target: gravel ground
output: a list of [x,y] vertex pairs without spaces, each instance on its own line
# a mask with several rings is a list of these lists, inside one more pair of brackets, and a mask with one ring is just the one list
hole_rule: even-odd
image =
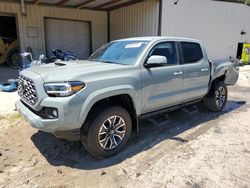
[[60,141],[51,135],[31,128],[16,112],[6,116],[0,116],[0,187],[139,187],[220,187],[250,187],[250,107],[250,66],[245,66],[241,68],[239,82],[234,86],[229,87],[229,96],[227,105],[221,113],[211,113],[198,106],[194,106],[192,110],[188,109],[180,110],[164,115],[161,122],[155,120],[159,118],[148,119],[141,122],[141,130],[139,134],[134,134],[126,148],[119,154],[109,159],[97,160],[91,157],[83,148],[79,142],[70,142]]
[[19,98],[17,92],[4,92],[0,91],[0,113],[1,115],[6,114],[4,115],[11,113],[13,113],[15,110],[15,103]]

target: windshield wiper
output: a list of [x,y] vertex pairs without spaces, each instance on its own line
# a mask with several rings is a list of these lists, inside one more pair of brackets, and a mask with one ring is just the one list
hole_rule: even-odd
[[106,63],[115,64],[119,64],[116,62],[105,60],[92,59],[88,59],[88,61],[93,61]]
[[109,63],[113,64],[117,64],[118,63],[110,61],[102,60],[99,62]]

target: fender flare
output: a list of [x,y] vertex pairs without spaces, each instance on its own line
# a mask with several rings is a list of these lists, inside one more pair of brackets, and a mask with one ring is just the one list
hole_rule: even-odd
[[137,97],[137,93],[134,87],[133,86],[126,85],[122,86],[117,86],[105,88],[98,90],[95,91],[88,96],[82,106],[79,118],[79,122],[83,125],[91,109],[94,105],[97,102],[103,99],[114,96],[127,94],[128,95],[131,97],[135,110],[136,114],[140,113],[139,112],[139,107],[138,102],[134,102],[137,101],[138,101],[136,95]]

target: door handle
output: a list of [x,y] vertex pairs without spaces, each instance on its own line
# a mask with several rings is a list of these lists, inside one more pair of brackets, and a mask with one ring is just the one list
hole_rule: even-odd
[[184,73],[180,71],[181,72],[175,72],[172,74],[176,75],[180,75]]
[[208,68],[203,68],[202,67],[201,72],[205,72],[208,71]]

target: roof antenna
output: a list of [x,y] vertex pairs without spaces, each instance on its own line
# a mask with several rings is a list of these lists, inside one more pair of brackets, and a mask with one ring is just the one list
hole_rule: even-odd
[[176,5],[177,5],[179,0],[177,0],[173,3]]

